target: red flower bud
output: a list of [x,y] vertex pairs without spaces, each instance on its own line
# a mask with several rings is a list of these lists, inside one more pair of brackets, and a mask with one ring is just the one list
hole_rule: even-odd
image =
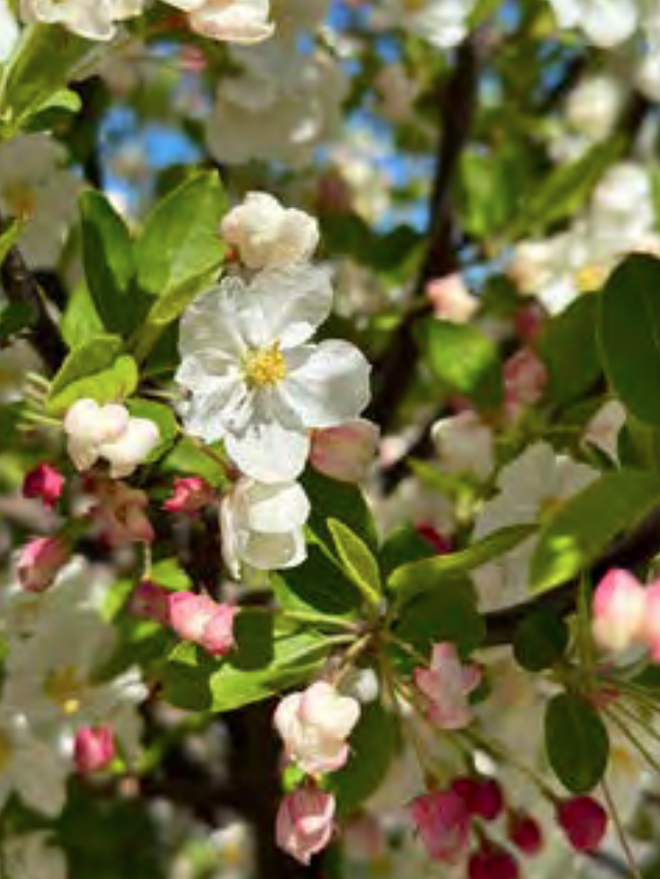
[[22,490],[24,497],[29,498],[41,499],[45,506],[53,508],[61,496],[64,483],[64,478],[57,469],[43,462],[25,476]]
[[512,813],[509,818],[508,834],[509,838],[520,851],[527,855],[533,855],[539,852],[543,845],[543,837],[540,825],[534,818],[524,813]]
[[606,811],[596,800],[589,796],[578,796],[562,803],[558,806],[557,813],[558,822],[564,831],[572,847],[577,851],[592,851],[598,848],[605,834],[608,820]]

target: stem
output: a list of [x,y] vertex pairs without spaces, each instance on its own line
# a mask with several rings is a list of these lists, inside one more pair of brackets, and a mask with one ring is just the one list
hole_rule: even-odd
[[331,626],[355,633],[356,631],[356,625],[340,617],[318,614],[312,612],[279,610],[279,612],[285,619],[300,622],[314,624],[321,626]]
[[611,816],[624,854],[629,866],[632,879],[643,879],[642,875],[637,865],[622,823],[610,791],[609,786],[604,777],[601,781],[601,787],[605,801]]

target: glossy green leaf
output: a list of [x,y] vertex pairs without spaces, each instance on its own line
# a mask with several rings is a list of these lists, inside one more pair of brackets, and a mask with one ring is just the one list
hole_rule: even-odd
[[61,414],[79,398],[91,398],[101,403],[119,400],[131,395],[135,389],[139,378],[136,364],[132,357],[122,353],[122,340],[115,336],[98,336],[71,352],[55,377],[52,383],[47,403],[49,411],[55,414]]
[[476,328],[435,319],[430,319],[422,322],[418,327],[418,333],[426,361],[434,374],[448,389],[466,396],[482,407],[496,407],[501,404],[503,396],[502,370],[497,347]]
[[547,397],[556,404],[565,405],[575,400],[595,386],[602,371],[597,341],[597,324],[599,301],[599,295],[583,295],[561,313],[548,322],[540,340],[539,353],[548,369]]
[[554,697],[547,706],[545,718],[545,737],[547,754],[551,765],[557,776],[567,789],[576,794],[588,793],[601,779],[606,769],[609,755],[609,739],[607,730],[597,711],[577,694],[564,693]]
[[660,394],[656,391],[660,383],[660,260],[647,255],[637,254],[627,258],[611,275],[602,293],[599,324],[599,339],[601,359],[607,376],[623,404],[640,420],[655,426],[660,426]]
[[362,601],[361,593],[353,581],[317,545],[312,544],[308,545],[308,557],[304,563],[294,568],[282,570],[271,578],[273,589],[281,607],[288,610],[345,616],[349,619],[360,606]]
[[331,549],[333,545],[333,539],[328,527],[328,519],[333,518],[338,519],[364,541],[373,552],[377,551],[378,541],[373,516],[363,494],[358,486],[331,478],[309,468],[303,478],[302,482],[311,504],[311,512],[308,526],[316,538]]
[[227,207],[226,198],[218,174],[214,172],[198,172],[179,186],[158,203],[146,222],[136,246],[139,286],[146,293],[156,298],[148,318],[150,325],[164,325],[178,318],[187,305],[205,286],[209,286],[223,264],[225,247],[219,235],[219,226]]
[[530,582],[533,589],[543,591],[567,581],[589,566],[618,534],[632,528],[660,502],[660,479],[658,475],[641,471],[622,470],[607,473],[569,500],[550,517],[541,530],[538,543],[530,563]]
[[551,610],[532,611],[516,629],[513,647],[516,660],[523,668],[533,672],[537,672],[550,667],[563,656],[569,641],[569,631],[566,623],[558,614]]
[[503,528],[460,551],[408,563],[397,568],[389,577],[388,588],[393,592],[397,603],[401,606],[423,592],[436,589],[448,576],[466,573],[508,552],[536,531],[536,525],[517,525]]
[[328,519],[328,526],[332,535],[337,554],[345,570],[358,587],[369,603],[375,605],[379,604],[381,592],[381,581],[378,563],[368,547],[362,540],[340,521],[335,519]]

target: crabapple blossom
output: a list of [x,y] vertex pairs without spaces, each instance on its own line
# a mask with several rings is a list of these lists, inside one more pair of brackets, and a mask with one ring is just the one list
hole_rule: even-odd
[[620,80],[612,75],[600,74],[588,77],[578,83],[568,96],[565,109],[567,121],[578,132],[586,136],[593,142],[601,140],[609,136],[613,130],[625,102],[626,92]]
[[479,480],[486,480],[494,468],[494,443],[493,432],[479,417],[476,412],[466,411],[454,416],[436,421],[431,428],[431,435],[443,470],[449,473],[461,473],[472,474]]
[[548,372],[545,365],[531,348],[526,347],[521,349],[505,362],[504,369],[505,393],[507,409],[514,416],[523,408],[531,406],[538,402],[542,395],[548,381]]
[[623,570],[612,569],[599,582],[594,594],[592,630],[594,638],[601,647],[612,651],[623,650],[642,640],[647,619],[647,592],[634,576]]
[[340,481],[359,482],[365,479],[377,453],[380,434],[378,426],[364,418],[336,427],[313,431],[309,462],[319,471]]
[[303,786],[286,795],[280,803],[276,820],[276,840],[279,847],[291,855],[302,864],[308,865],[312,857],[327,846],[333,836],[336,802],[333,794],[308,786]]
[[431,723],[442,729],[461,729],[471,722],[472,716],[467,697],[480,683],[482,672],[474,665],[463,666],[454,645],[448,642],[434,644],[430,668],[417,668],[414,672],[415,684],[425,698],[427,714]]
[[113,38],[116,32],[116,22],[141,13],[145,0],[21,0],[21,14],[26,21],[59,24],[78,35],[91,40],[107,41]]
[[560,28],[581,28],[589,40],[598,46],[605,48],[614,46],[632,36],[638,24],[638,10],[636,0],[549,0]]
[[274,724],[284,743],[287,757],[298,764],[304,771],[313,776],[335,771],[343,766],[348,759],[349,749],[346,740],[360,717],[360,705],[354,698],[340,695],[332,685],[324,681],[317,681],[304,691],[292,693],[283,698],[275,711]]
[[454,791],[449,790],[433,790],[416,798],[410,805],[411,815],[429,856],[434,860],[451,864],[458,862],[466,852],[468,848],[471,820],[463,799]]
[[60,570],[69,560],[71,556],[71,548],[67,541],[58,537],[43,537],[31,539],[21,550],[17,564],[17,572],[22,588],[30,592],[41,592],[51,586]]
[[185,592],[170,593],[168,600],[168,621],[175,633],[185,640],[198,644],[210,654],[220,656],[229,653],[235,646],[233,627],[237,608],[226,604],[220,604],[214,601],[208,596]]
[[315,346],[308,342],[317,326],[327,318],[333,297],[327,271],[302,265],[293,269],[261,271],[248,285],[238,278],[224,278],[219,287],[199,297],[184,313],[180,333],[181,362],[175,378],[191,395],[183,417],[186,430],[208,442],[222,439],[231,458],[246,475],[267,483],[287,482],[301,474],[310,450],[309,429],[333,427],[357,417],[369,400],[369,366],[359,350],[345,341],[326,340]]
[[270,9],[268,0],[165,0],[168,4],[188,13],[188,17],[191,28],[198,33],[214,40],[248,44],[260,42],[270,37],[275,29],[275,25],[268,21]]
[[85,775],[99,771],[107,767],[115,757],[115,747],[113,729],[107,725],[102,725],[97,727],[85,726],[79,729],[74,739],[74,760],[79,773]]
[[618,400],[610,400],[603,405],[589,421],[582,436],[582,441],[596,446],[602,450],[612,459],[616,461],[618,457],[617,450],[618,435],[626,419],[626,410]]
[[476,0],[421,0],[414,2],[407,0],[388,0],[384,5],[384,11],[392,16],[394,23],[417,35],[438,49],[446,49],[459,44],[467,34],[467,20],[476,4]]
[[169,512],[193,515],[213,502],[216,497],[214,489],[207,481],[200,477],[181,477],[174,480],[174,494],[164,502],[163,508]]
[[256,270],[266,268],[284,268],[308,261],[319,243],[319,232],[317,220],[303,211],[284,207],[272,196],[263,192],[249,192],[243,203],[233,208],[224,218],[221,225],[221,234],[228,243],[237,247],[242,260],[249,269]]
[[598,848],[605,834],[608,820],[606,811],[596,800],[589,796],[578,796],[560,803],[557,809],[557,820],[572,846],[576,851],[583,852],[593,851]]
[[64,483],[64,477],[57,469],[46,463],[42,463],[25,475],[23,483],[23,495],[27,498],[40,498],[46,507],[53,508],[61,496]]
[[49,831],[39,830],[11,837],[3,841],[1,857],[7,876],[18,879],[42,879],[46,877],[50,879],[68,879],[68,873],[66,857],[63,851],[51,843],[51,835]]
[[243,565],[259,570],[266,570],[295,567],[304,561],[307,555],[303,528],[310,511],[309,501],[302,487],[296,482],[273,484],[266,484],[242,477],[222,499],[220,514],[223,559],[232,576],[239,580]]

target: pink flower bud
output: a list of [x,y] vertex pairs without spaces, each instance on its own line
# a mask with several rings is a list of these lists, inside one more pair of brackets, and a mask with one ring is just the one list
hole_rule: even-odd
[[377,426],[368,420],[359,419],[341,426],[318,430],[313,433],[310,457],[310,461],[317,470],[338,480],[349,482],[358,482],[364,480],[377,452],[380,434]]
[[70,545],[58,537],[43,537],[30,540],[21,550],[17,565],[18,578],[23,589],[32,592],[42,592],[52,584],[58,572],[69,560],[71,553]]
[[558,822],[564,831],[571,845],[576,851],[585,852],[592,851],[598,848],[605,834],[608,820],[606,811],[596,800],[589,796],[578,796],[559,804],[557,811]]
[[301,863],[306,865],[310,863],[312,856],[327,846],[333,834],[336,803],[332,794],[310,787],[301,787],[285,796],[280,805],[276,820],[276,837],[277,845]]
[[115,755],[115,747],[113,731],[111,727],[105,725],[96,727],[82,727],[76,734],[74,745],[74,758],[77,770],[82,774],[90,774],[106,768],[112,761]]
[[215,493],[213,488],[207,481],[200,477],[184,477],[175,479],[174,484],[174,494],[162,505],[166,511],[174,513],[184,513],[193,515],[206,506],[212,503],[215,499]]
[[624,570],[613,569],[608,572],[599,583],[594,593],[592,630],[594,638],[601,647],[610,650],[623,650],[643,639],[645,629],[648,625],[647,616],[647,592],[632,574]]
[[433,860],[449,863],[455,863],[459,861],[467,849],[470,830],[470,816],[463,800],[453,789],[442,791],[432,791],[415,799],[410,806],[413,820],[429,855]]
[[22,489],[24,497],[39,499],[48,507],[53,508],[61,496],[64,483],[64,479],[60,472],[48,464],[42,463],[25,476]]
[[533,343],[538,339],[545,323],[546,318],[543,310],[538,303],[531,303],[524,306],[517,311],[514,317],[514,322],[516,331],[521,340],[528,343]]
[[547,368],[531,348],[522,348],[507,361],[504,366],[505,392],[507,410],[514,418],[520,409],[526,407],[534,405],[541,397],[547,384],[548,378]]
[[642,630],[642,637],[644,642],[648,647],[654,660],[660,662],[660,581],[656,581],[645,589],[645,612]]
[[510,852],[493,843],[485,842],[479,850],[472,854],[468,863],[468,873],[469,879],[518,879],[519,873],[518,864]]
[[472,715],[466,696],[480,684],[481,672],[475,665],[463,666],[454,645],[447,641],[434,645],[430,668],[417,668],[414,672],[415,684],[426,699],[429,720],[440,729],[460,729],[471,723]]
[[508,835],[512,843],[522,852],[527,855],[535,855],[543,848],[543,837],[541,828],[538,822],[528,814],[517,812],[509,814]]
[[137,616],[147,618],[164,625],[170,625],[169,600],[172,593],[167,589],[150,580],[142,580],[131,595],[129,606],[130,612]]
[[353,698],[340,695],[331,684],[318,680],[303,692],[292,693],[283,698],[275,711],[274,724],[284,743],[287,757],[298,764],[304,771],[312,775],[318,775],[334,771],[342,767],[348,759],[349,751],[346,740],[360,717],[360,704]]
[[225,655],[235,647],[233,628],[237,608],[226,604],[219,604],[208,596],[185,592],[168,593],[168,610],[169,622],[174,631],[183,639],[196,643],[213,655]]
[[468,811],[471,815],[479,817],[487,821],[492,821],[499,817],[504,807],[504,796],[500,785],[495,779],[466,777],[455,779],[451,787],[463,800]]
[[478,307],[478,300],[467,288],[460,274],[455,273],[439,279],[432,280],[426,285],[425,294],[432,306],[436,317],[457,324],[464,324],[470,321]]

